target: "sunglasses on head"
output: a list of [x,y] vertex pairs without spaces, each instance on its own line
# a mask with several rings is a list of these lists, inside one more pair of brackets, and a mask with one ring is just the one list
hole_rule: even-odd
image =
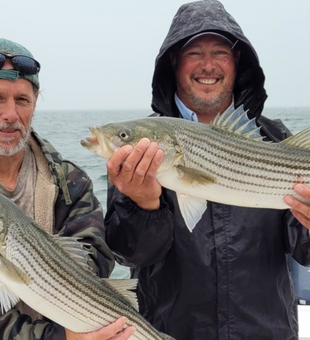
[[34,59],[30,57],[21,55],[9,56],[2,53],[0,53],[0,69],[2,69],[3,65],[4,65],[7,58],[9,58],[10,59],[15,70],[19,72],[24,75],[32,75],[37,74],[40,70],[40,64]]

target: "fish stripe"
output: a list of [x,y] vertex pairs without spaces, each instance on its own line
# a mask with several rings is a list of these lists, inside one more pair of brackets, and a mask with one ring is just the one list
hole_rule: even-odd
[[[242,143],[238,147],[236,152],[236,145],[219,133],[215,133],[211,130],[210,136],[206,142],[206,135],[203,139],[195,130],[195,135],[188,132],[180,134],[188,138],[179,139],[185,154],[187,149],[192,151],[185,161],[187,167],[191,167],[191,162],[194,168],[200,168],[217,179],[217,184],[221,186],[225,186],[231,189],[240,189],[240,184],[249,185],[254,187],[251,189],[245,189],[245,191],[253,192],[266,193],[261,188],[276,189],[284,189],[279,195],[282,195],[287,192],[287,188],[291,189],[296,177],[302,177],[310,172],[310,166],[303,161],[303,156],[307,151],[301,150],[301,154],[296,161],[296,153],[283,156],[283,149],[281,153],[281,157],[277,157],[278,154],[272,146],[266,157],[266,148],[263,153],[261,144],[241,138]],[[267,171],[265,170],[272,165],[273,171]],[[249,162],[252,162],[251,172],[249,172]],[[221,179],[229,181],[230,184],[221,182]],[[249,144],[254,147],[249,151]],[[231,185],[232,182],[236,183],[236,186]],[[193,139],[196,143],[192,143]],[[223,175],[228,173],[230,175]]]
[[[113,321],[121,315],[124,315],[124,310],[128,309],[126,304],[122,301],[114,301],[116,294],[111,293],[111,291],[105,292],[105,286],[98,288],[91,284],[87,284],[93,274],[82,271],[81,279],[77,282],[75,277],[72,278],[64,273],[72,273],[71,264],[61,261],[55,261],[53,265],[45,259],[49,256],[54,256],[55,252],[55,245],[50,242],[40,242],[41,237],[40,233],[31,233],[31,229],[27,229],[27,233],[16,233],[15,228],[7,239],[13,243],[9,246],[13,251],[13,257],[9,259],[20,268],[31,278],[36,278],[35,284],[29,284],[29,288],[36,294],[43,297],[66,313],[71,315],[78,319],[82,322],[100,326],[104,320],[108,323]],[[135,316],[132,315],[128,316],[128,325],[132,324],[140,330],[141,335],[137,334],[135,339],[164,339],[157,331],[150,330],[150,325],[146,323],[137,312]],[[69,281],[70,291],[64,291],[63,282]],[[23,248],[16,247],[21,241],[23,245]],[[81,287],[83,287],[83,294],[81,295]],[[79,309],[79,313],[73,312]],[[128,311],[132,314],[132,309]],[[61,298],[65,295],[66,299]],[[97,299],[98,295],[102,298]],[[46,287],[49,287],[48,292]]]

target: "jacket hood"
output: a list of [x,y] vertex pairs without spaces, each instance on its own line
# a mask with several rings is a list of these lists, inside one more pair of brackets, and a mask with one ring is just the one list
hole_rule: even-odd
[[256,52],[250,42],[245,36],[241,28],[230,14],[225,9],[221,3],[216,0],[204,0],[185,4],[181,6],[173,19],[168,33],[161,47],[155,63],[155,67],[152,84],[153,93],[152,106],[153,110],[169,116],[178,116],[174,107],[174,95],[176,88],[174,75],[170,61],[169,53],[174,46],[181,43],[190,37],[204,31],[214,31],[224,35],[233,41],[238,41],[235,48],[241,51],[234,90],[234,98],[236,107],[243,104],[246,109],[250,109],[249,116],[258,118],[262,112],[264,103],[267,97],[264,87],[265,76],[261,67]]

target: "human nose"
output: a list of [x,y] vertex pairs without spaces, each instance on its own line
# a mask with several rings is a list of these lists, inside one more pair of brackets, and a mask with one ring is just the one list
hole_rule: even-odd
[[0,117],[2,121],[5,121],[11,123],[16,122],[19,118],[17,111],[16,104],[14,100],[12,99],[8,99],[6,100],[0,104]]
[[210,71],[214,70],[215,66],[216,66],[216,62],[214,58],[208,53],[204,54],[201,60],[201,67],[205,69],[207,70],[205,71]]

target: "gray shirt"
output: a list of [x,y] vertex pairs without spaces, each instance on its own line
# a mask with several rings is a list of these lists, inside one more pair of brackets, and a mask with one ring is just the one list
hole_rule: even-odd
[[34,218],[34,192],[37,174],[37,169],[36,165],[35,158],[29,146],[26,147],[24,159],[18,176],[15,188],[13,190],[9,190],[4,186],[0,182],[0,193],[7,197],[17,205],[31,217]]

